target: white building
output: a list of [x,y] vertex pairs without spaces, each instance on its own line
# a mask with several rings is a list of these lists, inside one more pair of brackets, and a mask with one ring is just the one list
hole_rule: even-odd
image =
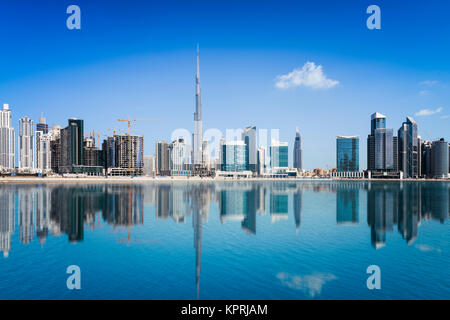
[[155,175],[156,171],[155,164],[155,156],[148,155],[144,155],[144,175],[150,176]]
[[38,172],[47,172],[51,170],[51,134],[46,134],[41,131],[36,131],[36,146],[35,163],[35,167]]
[[25,117],[19,120],[19,169],[34,169],[34,141],[33,124],[33,120],[27,117]]
[[0,167],[3,169],[11,170],[15,168],[14,156],[15,152],[14,147],[14,128],[11,127],[11,112],[8,104],[3,104],[3,110],[0,111]]
[[188,154],[186,144],[184,138],[178,138],[171,143],[168,147],[169,151],[169,164],[170,172],[172,176],[188,175],[188,169],[187,171],[188,161]]

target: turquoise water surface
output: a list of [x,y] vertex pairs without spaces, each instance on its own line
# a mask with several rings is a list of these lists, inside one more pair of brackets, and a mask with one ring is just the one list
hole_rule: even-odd
[[[450,299],[450,182],[376,182],[236,181],[232,182],[196,182],[109,184],[4,184],[0,186],[0,279],[0,299],[402,299]],[[368,290],[366,283],[368,276],[366,270],[369,265],[378,265],[381,271],[381,290]],[[69,276],[65,271],[69,265],[78,265],[81,271],[81,290],[69,290],[66,283]]]

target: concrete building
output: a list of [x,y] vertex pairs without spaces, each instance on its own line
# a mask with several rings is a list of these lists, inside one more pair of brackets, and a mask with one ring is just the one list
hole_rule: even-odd
[[155,164],[155,156],[149,155],[144,155],[144,175],[148,176],[152,176],[155,175],[156,171]]
[[14,134],[14,129],[11,125],[11,112],[8,104],[4,104],[3,108],[0,112],[0,169],[7,170],[13,170],[15,167],[15,162],[14,157],[15,153]]
[[[126,134],[115,135],[115,166],[110,173],[117,175],[131,174],[134,175],[142,175],[144,166],[143,159],[144,155],[143,140],[143,136],[137,135],[131,135],[130,137]],[[130,155],[130,150],[131,152],[131,158]]]
[[34,139],[33,120],[27,117],[19,119],[19,146],[18,144],[19,152],[19,169],[25,169],[32,170],[34,167],[34,158],[35,150],[34,146],[35,142]]

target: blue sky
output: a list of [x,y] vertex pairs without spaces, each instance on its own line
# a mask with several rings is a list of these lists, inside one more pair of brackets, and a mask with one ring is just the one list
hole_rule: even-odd
[[[258,128],[280,130],[280,140],[289,142],[291,151],[297,125],[303,136],[303,162],[306,169],[335,165],[335,136],[340,135],[360,135],[360,168],[366,168],[366,138],[370,128],[370,114],[377,111],[387,115],[387,125],[396,131],[407,115],[413,116],[419,124],[419,134],[426,139],[449,138],[450,110],[450,29],[448,1],[365,1],[361,0],[319,1],[140,1],[135,0],[97,1],[39,1],[3,0],[0,4],[0,35],[2,42],[0,53],[0,103],[10,103],[16,129],[19,117],[28,116],[36,120],[43,111],[50,125],[59,124],[65,126],[70,116],[85,119],[85,133],[93,130],[108,134],[107,128],[126,128],[115,120],[120,117],[143,118],[161,118],[161,122],[137,122],[133,132],[145,135],[145,154],[153,154],[155,140],[169,140],[173,129],[184,128],[192,131],[195,102],[195,45],[200,44],[201,75],[204,129],[216,128],[222,131],[254,125]],[[301,68],[308,62],[314,63],[313,73],[331,86],[316,88],[308,81],[292,87],[281,89],[276,86],[278,76],[287,75],[295,70],[302,76]],[[67,30],[66,25],[66,7],[76,3],[81,9],[81,30]],[[368,30],[366,8],[375,3],[381,8],[381,30]]]

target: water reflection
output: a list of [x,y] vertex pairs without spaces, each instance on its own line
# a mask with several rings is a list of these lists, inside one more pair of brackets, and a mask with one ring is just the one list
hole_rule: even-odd
[[95,229],[104,224],[128,228],[128,242],[132,234],[132,227],[144,224],[144,207],[154,207],[156,222],[170,218],[177,223],[185,223],[192,215],[196,267],[195,276],[198,296],[200,287],[203,224],[208,222],[211,207],[214,203],[218,208],[218,218],[221,223],[239,222],[243,231],[252,235],[257,235],[258,216],[265,216],[268,207],[271,223],[296,223],[291,227],[300,233],[303,209],[311,202],[319,201],[315,195],[323,192],[336,199],[336,225],[359,225],[361,211],[366,211],[372,246],[377,249],[386,245],[386,235],[396,228],[409,245],[418,237],[418,229],[422,220],[434,219],[442,222],[449,217],[450,183],[444,182],[423,183],[415,182],[331,182],[327,183],[271,181],[267,182],[180,183],[126,184],[97,184],[75,185],[66,184],[0,185],[0,249],[7,258],[11,249],[11,236],[16,231],[15,216],[18,222],[19,242],[29,244],[36,237],[43,246],[49,236],[67,235],[69,242],[79,242],[84,240],[84,228]]

